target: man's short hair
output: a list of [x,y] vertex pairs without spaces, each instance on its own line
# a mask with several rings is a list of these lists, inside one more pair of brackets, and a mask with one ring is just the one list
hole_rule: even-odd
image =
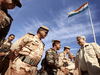
[[57,44],[61,42],[58,40],[52,40],[53,43],[52,44],[53,48],[56,43],[57,43]]
[[67,49],[69,49],[70,51],[70,47],[66,46],[64,46],[64,50]]
[[85,36],[81,35],[79,35],[79,37],[78,35],[76,39],[80,38],[83,39],[84,37],[85,41],[86,41],[86,40]]
[[13,35],[15,38],[15,35],[14,34],[10,34],[9,37]]
[[69,53],[68,55],[75,55],[73,53]]

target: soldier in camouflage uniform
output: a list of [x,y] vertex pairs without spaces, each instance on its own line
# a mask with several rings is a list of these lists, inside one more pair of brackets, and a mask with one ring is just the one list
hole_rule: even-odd
[[14,9],[16,6],[21,7],[21,4],[19,0],[0,0],[0,41],[5,38],[10,28],[11,24],[13,20],[12,18],[8,13],[7,9]]
[[11,34],[8,36],[8,39],[5,39],[1,41],[2,43],[1,47],[0,48],[0,71],[1,75],[5,75],[4,74],[6,71],[9,65],[9,62],[10,60],[8,56],[9,52],[9,50],[12,44],[11,42],[11,40],[12,42],[15,37],[15,35]]
[[[64,52],[61,52],[59,55],[59,65],[62,66],[67,67],[68,65],[67,60],[67,56],[65,55],[69,54],[70,48],[71,47],[65,46],[64,47]],[[62,71],[58,69],[58,71],[57,75],[65,75]]]
[[45,66],[46,64],[46,70],[48,74],[49,75],[57,75],[57,69],[59,69],[65,73],[66,73],[65,70],[65,68],[59,65],[58,62],[58,57],[57,50],[60,50],[61,46],[60,45],[60,41],[56,40],[54,40],[53,45],[52,43],[53,48],[50,48],[50,49],[46,51],[46,57],[45,55],[46,62]]
[[67,75],[76,75],[74,74],[75,66],[75,62],[72,61],[74,56],[74,54],[72,53],[67,54],[69,55],[69,58],[67,62],[68,63],[68,67],[67,67],[69,71],[69,74]]
[[16,58],[12,63],[12,65],[9,69],[9,70],[6,75],[34,75],[36,74],[37,66],[40,61],[41,60],[44,49],[44,45],[42,41],[40,40],[43,39],[46,37],[49,30],[46,26],[40,26],[40,28],[38,30],[36,35],[34,35],[30,33],[27,34],[22,37],[13,44],[11,48],[11,51],[13,51],[16,57]]

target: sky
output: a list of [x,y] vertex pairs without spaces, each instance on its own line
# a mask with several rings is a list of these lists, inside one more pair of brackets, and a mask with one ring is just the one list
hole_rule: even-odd
[[[82,5],[87,2],[88,2],[89,8],[90,9],[93,23],[96,40],[97,44],[100,45],[100,14],[99,16],[100,10],[100,1],[98,0],[21,0],[22,6],[22,8],[14,7],[16,8],[12,10],[8,10],[9,14],[12,16],[13,20],[11,27],[7,36],[6,39],[8,36],[8,35],[13,34],[15,35],[15,38],[12,43],[13,43],[24,35],[28,33],[29,32],[35,34],[37,33],[37,29],[41,26],[43,25],[48,27],[50,30],[46,38],[42,40],[45,44],[45,50],[44,50],[42,58],[44,58],[45,54],[45,51],[52,47],[52,39],[56,40],[60,40],[61,42],[61,48],[58,52],[58,54],[63,51],[64,46],[69,46],[71,48],[70,51],[70,52],[74,53],[74,56],[76,56],[76,54],[80,47],[77,43],[76,38],[79,35],[84,35],[86,38],[86,42],[90,43],[93,42],[94,42],[94,37],[93,35],[91,23],[89,14],[88,9],[87,9],[81,13],[74,16],[68,18],[68,12],[69,12],[73,11],[77,9]],[[41,67],[41,61],[38,65],[38,69],[42,68]]]

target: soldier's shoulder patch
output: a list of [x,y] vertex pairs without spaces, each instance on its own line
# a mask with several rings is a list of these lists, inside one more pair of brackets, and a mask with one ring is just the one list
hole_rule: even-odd
[[27,34],[35,36],[34,34],[30,33]]
[[52,53],[52,50],[50,49],[48,50],[47,51],[47,52]]
[[58,55],[60,56],[64,56],[64,53],[62,52]]
[[65,53],[62,52],[58,55],[63,55]]

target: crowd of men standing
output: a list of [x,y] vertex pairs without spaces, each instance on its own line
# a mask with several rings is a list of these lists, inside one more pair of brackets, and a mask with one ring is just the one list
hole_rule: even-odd
[[[41,65],[42,67],[38,73],[37,70],[37,66],[41,60],[43,53],[45,44],[40,40],[43,39],[48,35],[49,29],[48,27],[44,26],[40,26],[37,31],[37,34],[35,35],[31,33],[28,33],[22,37],[12,44],[11,41],[13,41],[15,37],[15,35],[14,34],[10,34],[8,37],[8,39],[5,39],[6,36],[10,28],[11,24],[12,20],[13,21],[12,17],[8,14],[7,9],[14,9],[16,5],[17,6],[20,7],[22,6],[20,2],[20,0],[0,0],[0,75],[96,75],[100,75],[100,54],[100,47],[98,44],[94,43],[86,43],[86,39],[85,36],[80,36],[80,35],[76,37],[77,42],[81,47],[78,51],[75,58],[73,53],[70,53],[70,47],[66,46],[64,46],[64,50],[59,55],[57,52],[61,47],[61,41],[57,40],[53,40],[52,43],[52,48],[48,49],[45,54],[45,58],[42,61]],[[69,58],[66,57],[67,53],[69,57]]]

